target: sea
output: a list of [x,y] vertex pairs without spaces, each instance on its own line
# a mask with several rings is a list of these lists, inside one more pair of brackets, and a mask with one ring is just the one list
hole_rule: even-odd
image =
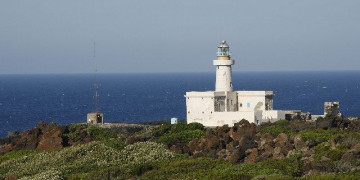
[[[207,73],[160,73],[98,74],[95,78],[94,74],[59,74],[25,75],[0,75],[0,137],[5,137],[11,131],[19,131],[29,129],[37,125],[38,121],[53,122],[61,125],[75,123],[86,123],[86,114],[94,110],[96,105],[99,110],[104,113],[104,122],[125,122],[129,123],[160,120],[169,120],[174,117],[184,120],[186,116],[185,91],[213,91],[215,86],[215,72]],[[274,91],[274,109],[281,110],[300,110],[314,114],[323,114],[323,105],[325,101],[340,101],[340,112],[346,116],[360,116],[360,71],[324,71],[320,72],[233,72],[233,84],[235,90],[269,90]],[[98,103],[94,103],[94,82],[97,82],[99,98]]]

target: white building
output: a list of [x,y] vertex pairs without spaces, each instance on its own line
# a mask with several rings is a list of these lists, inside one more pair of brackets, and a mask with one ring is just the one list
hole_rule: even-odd
[[231,59],[230,55],[229,47],[226,41],[222,41],[218,47],[217,55],[217,59],[212,62],[216,67],[216,80],[215,91],[197,92],[186,92],[187,119],[187,123],[197,122],[209,127],[227,125],[231,126],[243,119],[256,124],[260,124],[264,122],[273,122],[279,119],[285,119],[285,111],[273,110],[273,97],[274,95],[272,91],[233,91],[232,74],[231,66],[236,62]]

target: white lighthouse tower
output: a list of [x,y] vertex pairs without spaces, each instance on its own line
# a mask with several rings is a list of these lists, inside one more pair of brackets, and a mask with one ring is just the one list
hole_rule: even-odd
[[232,67],[230,66],[234,65],[235,60],[231,60],[229,48],[229,47],[225,40],[224,40],[219,44],[217,54],[217,59],[212,61],[214,62],[213,63],[216,67],[216,80],[215,91],[233,91],[232,74]]

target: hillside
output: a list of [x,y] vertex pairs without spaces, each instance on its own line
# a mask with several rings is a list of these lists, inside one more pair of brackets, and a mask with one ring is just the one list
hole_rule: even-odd
[[226,126],[214,128],[206,128],[196,123],[189,124],[181,123],[175,125],[165,124],[159,125],[155,123],[131,130],[118,128],[104,128],[83,124],[76,124],[64,126],[59,126],[53,123],[47,124],[42,122],[32,129],[22,132],[10,133],[8,138],[0,139],[0,179],[357,179],[360,175],[360,119],[351,120],[340,117],[327,117],[316,122],[292,121],[281,120],[275,123],[256,126],[243,120],[231,127]]

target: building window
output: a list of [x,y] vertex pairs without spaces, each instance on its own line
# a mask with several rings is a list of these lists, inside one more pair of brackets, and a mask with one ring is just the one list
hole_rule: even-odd
[[247,106],[249,109],[250,107],[250,103],[248,101]]
[[242,103],[240,103],[239,107],[241,108],[242,107]]

